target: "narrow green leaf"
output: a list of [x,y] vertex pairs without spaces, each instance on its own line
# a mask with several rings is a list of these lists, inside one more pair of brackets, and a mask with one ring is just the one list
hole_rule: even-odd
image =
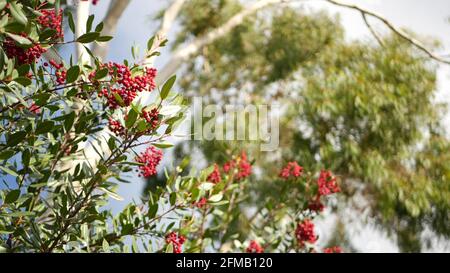
[[128,113],[126,120],[125,119],[125,124],[127,128],[131,128],[134,124],[137,119],[138,115],[138,114],[132,107]]
[[113,39],[113,37],[111,36],[98,36],[100,37],[96,38],[96,41],[101,42],[107,42]]
[[172,192],[170,195],[169,201],[170,201],[171,206],[174,206],[175,205],[177,196],[176,197],[176,192]]
[[6,173],[13,176],[17,177],[18,175],[16,172],[8,168],[1,166],[0,167],[1,171],[2,170]]
[[88,18],[88,19],[86,23],[86,32],[90,32],[92,28],[92,26],[94,19],[94,15],[90,15]]
[[72,128],[75,118],[75,112],[70,112],[72,113],[69,113],[66,117],[64,121],[64,129],[65,127],[66,131],[68,131]]
[[72,13],[71,12],[67,12],[69,13],[67,14],[69,27],[73,34],[75,34],[75,24]]
[[168,95],[176,80],[176,75],[173,75],[165,82],[161,90],[161,92],[160,96],[163,101]]
[[10,2],[10,10],[11,14],[13,17],[15,19],[20,23],[24,25],[27,25],[28,21],[26,16],[22,9],[21,5],[17,4],[17,2]]
[[103,29],[104,25],[104,24],[105,23],[101,22],[96,26],[95,31],[96,32],[100,33]]
[[7,37],[8,36],[17,42],[22,45],[31,45],[32,43],[28,38],[22,37],[22,36],[7,32],[6,33]]
[[160,143],[153,143],[153,146],[164,149],[165,148],[173,147],[174,145],[171,143],[166,142],[162,142]]

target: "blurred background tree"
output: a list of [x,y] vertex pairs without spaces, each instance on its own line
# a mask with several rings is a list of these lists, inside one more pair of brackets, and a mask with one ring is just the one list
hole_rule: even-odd
[[[172,50],[170,58],[159,71],[158,82],[177,72],[180,93],[189,97],[202,96],[205,103],[258,104],[279,103],[282,107],[280,117],[280,149],[265,154],[259,150],[259,143],[238,141],[189,141],[181,143],[174,150],[179,163],[188,154],[212,162],[223,163],[226,158],[238,150],[246,150],[254,161],[258,182],[247,188],[248,201],[238,222],[230,226],[230,233],[244,234],[252,228],[245,223],[251,216],[246,210],[261,210],[280,201],[280,189],[275,188],[270,175],[277,171],[274,166],[281,162],[295,160],[311,171],[329,168],[340,177],[344,195],[339,207],[331,205],[333,214],[337,215],[335,233],[328,244],[338,244],[349,250],[354,249],[350,239],[353,227],[346,221],[348,209],[356,217],[386,232],[402,251],[424,251],[431,245],[430,238],[437,238],[449,245],[450,227],[449,219],[450,189],[449,138],[442,123],[447,105],[436,102],[438,63],[450,64],[447,59],[432,53],[440,47],[438,42],[399,28],[380,15],[355,5],[333,0],[325,0],[320,2],[349,9],[361,14],[374,39],[368,40],[348,41],[339,17],[323,11],[305,9],[312,1],[276,0],[170,0],[167,7],[155,19],[162,23],[157,32],[159,36],[166,37],[175,32],[175,39],[169,42]],[[130,0],[111,0],[106,14],[104,34],[112,35]],[[93,47],[94,54],[106,59],[108,47],[99,43]],[[376,20],[391,31],[382,35],[377,32],[369,19]],[[146,190],[164,184],[164,178],[152,178]]]
[[[340,176],[345,194],[345,206],[363,214],[395,239],[401,251],[421,251],[427,247],[422,235],[426,229],[448,241],[450,234],[449,208],[450,204],[450,185],[449,142],[440,123],[446,107],[434,102],[436,87],[436,65],[411,43],[395,34],[378,37],[378,44],[367,41],[348,42],[344,38],[344,30],[338,17],[323,12],[313,12],[291,6],[275,6],[248,16],[227,34],[202,48],[179,69],[181,92],[193,96],[202,95],[205,101],[221,103],[260,103],[277,102],[283,106],[280,125],[280,148],[275,152],[261,153],[256,142],[182,142],[176,152],[179,158],[200,150],[208,162],[220,162],[229,151],[245,149],[251,154],[259,171],[260,181],[249,192],[249,204],[256,202],[259,210],[276,200],[280,193],[272,185],[268,175],[275,173],[274,163],[294,159],[310,170],[319,170],[326,166]],[[179,14],[180,29],[173,47],[175,51],[215,29],[244,9],[239,0],[195,0],[186,2]],[[351,249],[346,238],[342,220],[338,222],[333,242]],[[240,225],[233,226],[234,232],[243,233],[249,231],[243,219]],[[343,218],[344,207],[335,207],[333,211]]]

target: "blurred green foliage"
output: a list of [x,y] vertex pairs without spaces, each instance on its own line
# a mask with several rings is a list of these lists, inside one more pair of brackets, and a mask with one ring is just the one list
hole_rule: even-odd
[[[218,163],[228,151],[245,148],[254,158],[261,173],[261,182],[252,186],[255,190],[249,194],[260,210],[277,199],[280,193],[271,184],[270,174],[278,172],[273,166],[274,161],[296,160],[310,171],[327,167],[340,176],[348,206],[354,206],[351,198],[359,192],[367,203],[362,209],[370,209],[370,219],[375,219],[379,227],[391,234],[402,251],[419,251],[427,248],[421,233],[429,229],[434,235],[449,239],[450,233],[449,211],[450,205],[450,185],[449,142],[440,123],[446,106],[435,102],[436,84],[436,66],[408,43],[393,35],[383,37],[383,46],[371,41],[346,41],[339,18],[322,11],[307,11],[299,7],[279,7],[264,10],[252,16],[226,36],[206,47],[182,69],[180,86],[186,93],[204,96],[205,101],[213,99],[212,93],[218,93],[220,102],[238,101],[256,103],[279,102],[283,107],[280,125],[280,149],[275,153],[260,153],[254,143],[230,142],[208,142],[189,144],[191,149],[201,149],[207,160]],[[181,30],[174,47],[182,47],[184,42],[203,34],[224,22],[242,8],[238,0],[194,0],[187,3],[181,13]],[[245,232],[245,225],[234,225],[237,231]],[[187,152],[180,148],[178,152],[180,157]]]

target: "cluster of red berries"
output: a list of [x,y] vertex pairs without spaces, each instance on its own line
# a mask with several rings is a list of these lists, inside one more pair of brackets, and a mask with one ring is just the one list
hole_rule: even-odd
[[64,36],[62,25],[62,12],[61,8],[58,12],[54,9],[45,9],[47,10],[42,10],[38,11],[43,14],[37,18],[38,22],[43,28],[47,28],[56,30],[56,34],[51,38],[56,39],[62,39]]
[[323,203],[321,202],[320,197],[321,196],[316,196],[315,199],[311,200],[308,205],[308,209],[310,209],[312,211],[321,212],[323,211],[325,207]]
[[173,244],[173,253],[181,253],[182,251],[182,246],[184,243],[186,239],[185,237],[174,232],[170,232],[172,233],[167,234],[165,238],[167,244]]
[[115,120],[111,118],[109,118],[108,125],[109,130],[115,134],[119,136],[123,136],[126,134],[126,130],[119,121]]
[[142,115],[143,117],[147,122],[150,126],[149,131],[151,131],[157,128],[159,121],[159,112],[157,108],[153,108],[152,110],[148,111],[142,110]]
[[156,86],[154,79],[156,76],[156,69],[152,68],[145,68],[143,75],[133,76],[130,70],[126,65],[110,62],[110,63],[103,65],[109,69],[109,74],[111,77],[111,81],[116,84],[108,88],[104,88],[101,90],[99,95],[107,98],[109,107],[115,109],[119,106],[119,102],[117,100],[116,95],[119,95],[125,106],[129,106],[133,100],[137,95],[138,92],[144,91],[152,91]]
[[201,209],[205,207],[207,203],[207,199],[204,197],[203,197],[198,201],[193,203],[194,206]]
[[297,162],[293,161],[294,162],[288,162],[288,164],[281,170],[280,175],[281,178],[287,179],[292,176],[293,177],[298,177],[302,175],[303,171],[303,167],[299,166]]
[[314,224],[311,220],[307,219],[306,219],[301,222],[297,224],[297,227],[295,232],[295,236],[300,246],[303,246],[305,242],[311,243],[311,244],[316,242],[317,238],[317,237],[314,230]]
[[[66,80],[67,72],[62,63],[60,64],[53,60],[50,60],[49,62],[51,66],[55,68],[55,73],[56,81],[57,85],[61,85],[65,84]],[[45,61],[44,66],[48,66],[48,62],[47,64]]]
[[252,169],[251,165],[248,161],[247,156],[245,152],[242,152],[240,157],[236,159],[231,160],[224,164],[223,169],[225,173],[229,173],[233,170],[237,169],[236,179],[239,180],[243,179],[251,175]]
[[17,45],[15,41],[11,38],[7,37],[4,41],[2,46],[8,58],[16,58],[19,65],[26,64],[30,64],[36,62],[46,50],[39,45],[40,44],[35,44],[27,48],[23,48]]
[[335,193],[340,192],[340,188],[337,183],[335,178],[330,171],[326,170],[322,170],[320,173],[317,183],[318,183],[319,190],[318,191],[319,195],[323,196],[328,195]]
[[323,251],[323,253],[341,253],[343,252],[341,247],[337,246],[332,246],[334,247],[325,248]]
[[251,240],[253,241],[250,241],[249,245],[246,249],[246,252],[249,253],[262,253],[264,252],[264,248],[258,244],[255,240]]
[[214,170],[208,175],[207,180],[208,181],[213,183],[216,184],[220,182],[221,182],[221,176],[219,168],[220,167],[216,164],[214,164]]
[[162,159],[162,151],[157,149],[153,146],[150,146],[143,152],[138,156],[135,158],[136,162],[144,164],[141,166],[139,166],[139,171],[140,169],[141,173],[139,176],[149,177],[154,175],[157,173],[156,169]]

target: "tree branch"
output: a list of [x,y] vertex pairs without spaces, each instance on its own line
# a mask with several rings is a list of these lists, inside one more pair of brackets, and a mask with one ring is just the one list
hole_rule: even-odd
[[369,16],[377,19],[380,21],[392,31],[400,37],[410,43],[417,48],[423,52],[431,58],[441,63],[450,64],[450,60],[444,59],[438,56],[433,53],[428,49],[419,41],[412,37],[411,37],[402,30],[391,23],[385,18],[379,15],[374,12],[367,10],[356,5],[343,3],[339,1],[333,0],[325,0],[334,5],[338,6],[352,9],[356,10],[360,12],[365,16]]
[[365,13],[361,13],[362,17],[364,21],[364,22],[371,33],[375,38],[379,44],[383,47],[384,47],[384,44],[382,40],[378,35],[374,29],[372,27],[369,22],[366,14]]
[[[113,36],[116,32],[118,23],[123,13],[131,1],[132,0],[111,0],[107,13],[104,19],[103,18],[104,27],[102,32],[102,36]],[[93,50],[92,49],[93,54],[101,59],[105,59],[108,53],[109,45],[107,42],[103,43],[98,43],[94,43]]]

